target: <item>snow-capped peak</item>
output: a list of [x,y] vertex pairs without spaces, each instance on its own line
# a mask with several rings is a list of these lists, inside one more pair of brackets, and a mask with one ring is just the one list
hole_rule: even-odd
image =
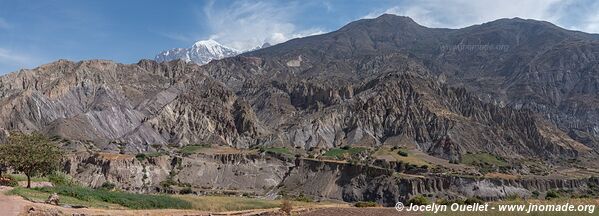
[[195,42],[190,48],[177,48],[165,51],[162,52],[155,57],[155,60],[160,62],[165,61],[169,61],[177,59],[181,59],[187,62],[193,62],[199,64],[205,64],[215,59],[220,59],[237,55],[241,53],[241,52],[237,50],[223,45],[214,40],[211,39],[207,40],[203,40]]
[[240,51],[223,45],[216,41],[212,39],[202,40],[196,42],[189,48],[177,48],[164,51],[159,54],[155,57],[155,60],[160,62],[181,59],[187,62],[193,62],[199,64],[207,64],[212,60],[216,60],[233,56],[246,52],[249,52],[268,47],[271,45],[268,43],[264,43],[263,45],[250,49],[244,51]]
[[224,46],[222,45],[216,41],[212,39],[207,39],[209,40],[202,40],[195,42],[193,46],[199,47],[197,46],[213,47]]

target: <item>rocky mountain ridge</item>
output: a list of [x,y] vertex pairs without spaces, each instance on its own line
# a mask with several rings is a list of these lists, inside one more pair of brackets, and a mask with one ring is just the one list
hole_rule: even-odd
[[[319,148],[327,149],[344,146],[396,146],[415,145],[421,152],[458,162],[464,154],[482,152],[517,160],[535,158],[553,165],[573,161],[586,165],[593,164],[597,154],[595,128],[597,112],[592,103],[597,92],[595,49],[596,35],[564,30],[545,22],[516,19],[506,19],[461,29],[432,29],[419,25],[407,17],[384,15],[375,19],[356,21],[332,33],[298,39],[238,56],[220,60],[201,66],[180,60],[160,63],[146,60],[130,65],[98,60],[77,62],[61,61],[3,76],[0,81],[0,126],[6,130],[37,131],[90,144],[99,150],[132,153],[155,151],[165,146],[178,147],[193,144],[225,145],[240,148],[260,146],[284,146],[304,149]],[[560,55],[560,51],[571,50],[572,55]],[[508,51],[490,48],[507,47]]]

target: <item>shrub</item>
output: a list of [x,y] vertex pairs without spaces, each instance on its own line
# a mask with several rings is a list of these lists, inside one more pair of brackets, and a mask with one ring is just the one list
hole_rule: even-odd
[[467,198],[464,202],[464,204],[468,205],[472,205],[476,203],[481,204],[485,203],[480,199],[476,197],[471,197]]
[[442,205],[450,205],[454,203],[458,203],[458,204],[462,205],[464,204],[464,200],[459,199],[455,200],[441,199],[440,199],[436,201],[437,204]]
[[18,181],[13,177],[9,175],[5,176],[0,176],[0,186],[5,186],[16,187],[18,185]]
[[344,146],[340,148],[344,150],[348,150],[352,147],[348,146]]
[[287,215],[291,215],[292,210],[293,208],[292,203],[288,200],[283,200],[281,204],[281,211],[285,212]]
[[193,192],[192,188],[188,187],[182,189],[178,192],[181,194],[192,194]]
[[408,204],[419,205],[428,205],[429,203],[428,199],[425,197],[421,195],[419,195],[412,197],[408,202]]
[[74,179],[65,173],[56,171],[57,172],[54,172],[48,176],[48,180],[55,186],[72,186],[76,185],[76,183]]
[[311,197],[305,196],[302,192],[300,195],[294,198],[295,201],[306,202],[314,202],[314,201]]
[[371,207],[375,207],[378,205],[374,202],[369,201],[367,202],[358,202],[354,204],[355,207],[362,208]]
[[165,180],[160,182],[159,185],[164,188],[167,188],[173,185],[174,185],[178,184],[173,180],[171,179],[173,178],[168,178]]
[[408,157],[409,154],[405,151],[401,150],[399,150],[398,153],[399,155],[404,157]]
[[559,198],[559,196],[560,196],[558,192],[551,190],[549,191],[548,191],[545,197],[545,199],[550,200],[550,199]]
[[138,159],[140,161],[142,161],[146,159],[146,155],[142,153],[140,153],[135,156],[137,160]]
[[518,194],[511,194],[507,196],[506,195],[505,200],[513,201],[522,199],[521,198]]
[[117,186],[114,183],[107,181],[103,183],[100,187],[100,189],[105,190],[112,190]]

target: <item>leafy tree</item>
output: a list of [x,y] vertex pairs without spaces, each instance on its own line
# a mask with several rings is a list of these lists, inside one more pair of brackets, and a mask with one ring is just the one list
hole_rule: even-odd
[[31,188],[31,176],[44,176],[50,174],[58,169],[62,157],[62,153],[55,142],[40,134],[36,133],[29,134],[13,133],[9,138],[7,143],[0,146],[0,163],[16,171],[24,173],[27,178],[27,188]]

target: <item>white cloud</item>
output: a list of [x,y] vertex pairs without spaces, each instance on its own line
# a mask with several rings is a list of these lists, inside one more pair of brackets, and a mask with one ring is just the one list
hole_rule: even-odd
[[321,29],[314,28],[310,29],[300,29],[292,23],[292,19],[300,6],[292,2],[278,5],[276,1],[270,2],[239,1],[225,8],[217,8],[210,2],[204,9],[204,14],[207,19],[206,21],[214,33],[209,37],[226,45],[239,50],[244,50],[253,48],[266,42],[273,44],[281,43],[293,38],[302,37],[322,33]]
[[594,16],[590,16],[586,19],[582,25],[577,28],[577,30],[579,30],[587,32],[599,33],[599,14],[595,14]]
[[[23,68],[32,67],[41,63],[42,63],[39,58],[29,55],[2,48],[0,48],[0,68]],[[0,71],[0,74],[4,73],[10,71]]]
[[[582,3],[582,7],[574,4],[581,4],[581,3],[569,0],[505,0],[501,1],[487,0],[470,1],[468,0],[448,0],[444,1],[430,0],[424,0],[420,1],[408,1],[400,3],[390,8],[371,12],[363,18],[373,18],[385,13],[408,16],[424,26],[431,27],[459,28],[491,21],[503,18],[512,18],[516,17],[548,21],[570,29],[581,30],[589,32],[599,32],[599,14],[597,14],[599,7],[599,3]],[[574,18],[573,15],[584,13],[580,18]]]
[[593,1],[595,2],[589,3],[584,5],[584,10],[581,10],[578,17],[580,18],[579,22],[574,24],[573,25],[572,27],[577,30],[579,30],[587,32],[599,33],[599,13],[596,12],[599,11],[599,1]]

